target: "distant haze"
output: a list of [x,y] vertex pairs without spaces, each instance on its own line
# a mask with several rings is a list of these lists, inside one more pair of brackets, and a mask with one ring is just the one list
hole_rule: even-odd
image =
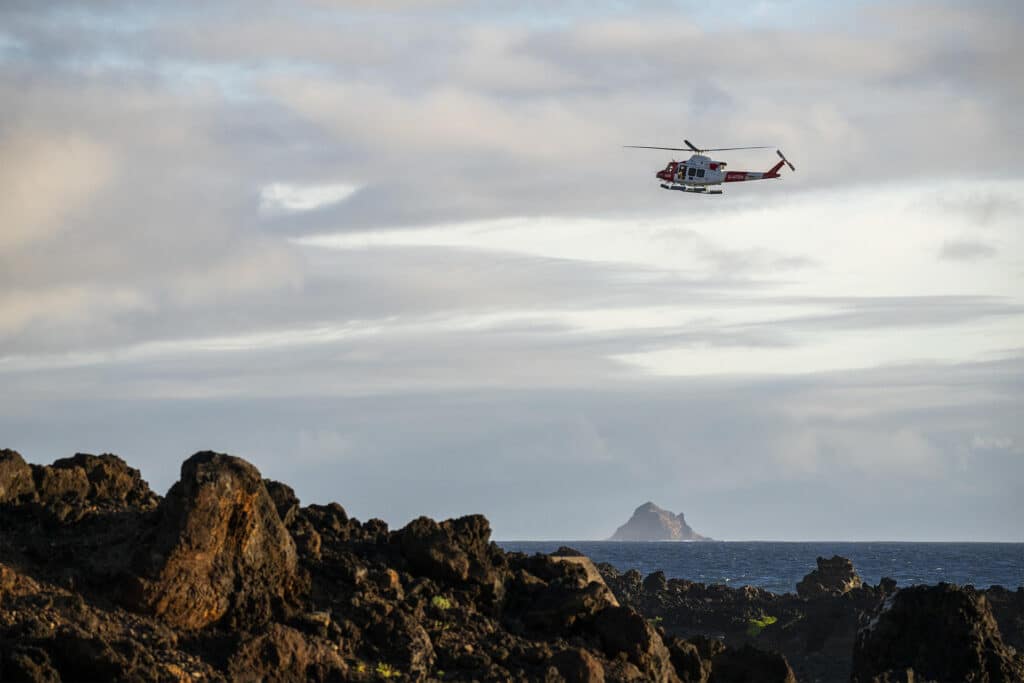
[[[200,448],[231,452],[295,487],[304,503],[337,500],[353,515],[399,525],[420,514],[443,517],[482,511],[502,539],[605,539],[647,499],[685,515],[690,526],[715,539],[1024,540],[1024,149],[1024,10],[1019,2],[695,3],[328,2],[14,2],[0,3],[0,443],[39,463],[81,451],[120,453],[159,491],[173,484],[181,461]],[[704,146],[778,145],[798,169],[778,180],[732,186],[716,199],[661,191],[654,176],[673,153],[622,149],[623,144],[679,146],[684,136]],[[715,154],[733,169],[766,170],[776,158],[770,149]]]

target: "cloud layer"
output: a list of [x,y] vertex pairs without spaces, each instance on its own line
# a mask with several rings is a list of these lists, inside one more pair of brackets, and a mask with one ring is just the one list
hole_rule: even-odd
[[[1024,323],[1024,184],[1007,142],[1021,138],[1024,17],[1015,3],[863,3],[834,9],[788,1],[706,11],[696,3],[564,5],[462,2],[375,4],[358,2],[171,4],[12,3],[0,10],[0,432],[31,459],[48,460],[75,450],[121,450],[162,487],[191,450],[213,447],[245,455],[313,500],[339,499],[357,514],[401,522],[416,514],[488,513],[500,536],[602,536],[644,499],[685,511],[703,533],[726,538],[978,538],[1019,540],[1022,445],[1018,419]],[[652,176],[671,153],[622,150],[621,144],[676,145],[684,136],[706,145],[777,144],[800,169],[782,180],[731,188],[720,198],[665,196]],[[751,150],[726,156],[731,168],[764,169],[775,157]],[[852,522],[835,501],[865,510]]]

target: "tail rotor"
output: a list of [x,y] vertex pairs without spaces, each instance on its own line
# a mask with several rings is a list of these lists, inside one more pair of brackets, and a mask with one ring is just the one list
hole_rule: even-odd
[[792,163],[789,162],[780,150],[777,149],[776,152],[779,157],[791,170],[795,172],[795,168]]

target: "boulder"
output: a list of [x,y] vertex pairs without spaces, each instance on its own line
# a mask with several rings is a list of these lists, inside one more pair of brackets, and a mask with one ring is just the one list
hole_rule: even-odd
[[853,655],[853,681],[861,683],[903,680],[921,680],[945,682],[968,681],[991,683],[1024,680],[1024,660],[1005,644],[985,597],[971,590],[941,583],[936,586],[916,586],[902,589],[889,596],[863,629],[858,634]]
[[86,503],[90,488],[88,477],[81,467],[60,468],[45,466],[31,465],[39,504],[45,510],[59,521],[75,521],[85,513]]
[[521,620],[531,629],[550,632],[559,632],[590,619],[615,603],[614,595],[604,584],[590,583],[583,585],[577,582],[558,579],[548,583],[538,580],[539,584],[524,584],[518,577],[511,585],[517,599],[508,603],[509,612],[515,612],[516,603],[527,605],[521,611]]
[[844,594],[863,585],[862,580],[856,572],[851,560],[837,555],[829,559],[817,557],[817,568],[806,575],[796,586],[797,592],[800,597],[806,599],[813,599]]
[[564,555],[556,554],[550,556],[553,561],[560,562],[581,567],[584,572],[585,580],[589,583],[596,583],[608,589],[608,604],[615,606],[619,604],[617,600],[606,583],[603,577],[598,569],[591,559],[581,554],[569,555]]
[[291,526],[299,510],[299,501],[292,487],[274,480],[266,479],[264,484],[274,504],[282,523],[287,527]]
[[79,453],[72,457],[59,459],[49,466],[27,465],[18,453],[8,450],[0,450],[0,503],[38,503],[38,507],[60,522],[75,522],[90,514],[116,512],[128,510],[151,510],[157,505],[158,499],[136,469],[130,467],[118,456],[111,454],[95,455]]
[[670,637],[666,644],[669,649],[671,661],[682,683],[709,683],[712,667],[711,660],[702,656],[701,652],[695,644],[678,637]]
[[479,584],[499,594],[503,578],[493,565],[489,522],[481,515],[471,515],[439,523],[427,517],[415,519],[402,529],[394,533],[392,540],[398,544],[413,573],[446,582]]
[[324,641],[307,637],[297,630],[276,623],[270,625],[262,632],[244,642],[231,657],[228,663],[228,671],[232,680],[273,683],[313,681],[346,680],[347,667],[341,656],[328,644]]
[[141,476],[139,470],[129,467],[125,461],[116,455],[107,453],[99,455],[79,453],[72,457],[56,460],[47,470],[74,471],[81,470],[88,484],[84,497],[90,505],[108,511],[135,508],[149,509],[156,506],[158,499]]
[[237,457],[203,451],[183,462],[180,480],[171,488],[159,509],[160,518],[155,540],[135,558],[141,573],[139,604],[178,629],[199,629],[232,614],[232,626],[263,623],[296,596],[297,555],[295,545],[284,525],[256,467]]
[[644,580],[642,585],[644,593],[655,594],[666,590],[668,586],[667,580],[663,571],[655,571],[648,575]]
[[0,449],[0,504],[18,503],[35,497],[35,486],[31,466],[26,463],[18,452],[8,449]]
[[600,661],[584,649],[578,648],[573,648],[556,653],[550,660],[566,683],[604,683],[605,679],[604,668]]
[[719,640],[697,636],[686,640],[676,637],[671,638],[668,642],[672,662],[681,680],[686,683],[797,683],[796,677],[786,658],[779,653],[759,649],[746,644],[738,648],[727,646]]
[[678,683],[679,679],[671,661],[671,656],[660,635],[638,612],[626,607],[609,607],[598,614],[594,622],[594,627],[608,656],[612,659],[621,653],[644,674],[646,679],[655,683]]
[[423,680],[432,669],[436,660],[436,654],[431,639],[421,624],[412,616],[400,610],[393,610],[367,630],[367,635],[377,646],[379,651],[385,654],[387,661],[397,664],[397,668],[414,680]]
[[711,682],[716,683],[745,683],[751,681],[762,683],[797,683],[796,677],[786,658],[777,652],[766,651],[745,644],[738,648],[727,647],[712,659],[712,673]]

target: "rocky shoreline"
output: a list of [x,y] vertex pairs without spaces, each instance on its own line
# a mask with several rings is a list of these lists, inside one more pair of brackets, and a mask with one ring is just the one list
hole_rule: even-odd
[[937,680],[1024,681],[1024,662],[1014,649],[1024,647],[1024,591],[945,586],[898,589],[891,581],[864,587],[843,558],[822,561],[793,594],[778,595],[748,587],[735,589],[599,567],[566,548],[552,556],[506,553],[490,540],[489,522],[479,514],[441,522],[422,517],[395,531],[380,520],[351,519],[340,504],[302,506],[289,486],[263,478],[255,467],[240,458],[211,452],[196,453],[182,464],[180,480],[161,498],[118,456],[81,454],[44,466],[29,464],[15,451],[0,450],[0,680],[319,681],[700,681]]

